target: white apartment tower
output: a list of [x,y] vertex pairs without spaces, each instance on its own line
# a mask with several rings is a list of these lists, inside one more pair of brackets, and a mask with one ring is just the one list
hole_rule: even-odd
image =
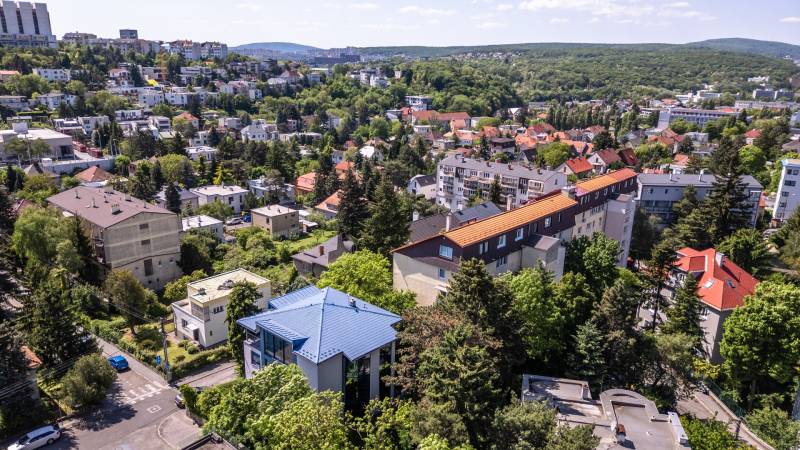
[[42,3],[3,1],[0,5],[0,45],[7,46],[38,47],[45,47],[56,48],[57,40],[51,29],[50,19],[46,4]]

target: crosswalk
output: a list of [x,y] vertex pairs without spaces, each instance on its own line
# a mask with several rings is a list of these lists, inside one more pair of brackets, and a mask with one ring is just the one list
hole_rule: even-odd
[[136,388],[130,389],[122,393],[122,401],[127,404],[132,405],[158,394],[164,390],[170,389],[169,387],[156,382],[152,382]]

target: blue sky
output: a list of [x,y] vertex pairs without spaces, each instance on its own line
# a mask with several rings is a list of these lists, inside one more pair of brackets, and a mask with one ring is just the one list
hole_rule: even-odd
[[720,37],[744,37],[800,44],[800,0],[559,0],[316,0],[294,1],[264,0],[138,0],[131,2],[116,0],[39,0],[48,3],[53,30],[59,37],[69,31],[91,32],[103,37],[115,37],[119,28],[137,28],[141,38],[160,40],[186,39],[223,41],[231,45],[268,41],[287,41],[323,47],[394,45],[467,45],[536,42],[658,42],[681,43]]

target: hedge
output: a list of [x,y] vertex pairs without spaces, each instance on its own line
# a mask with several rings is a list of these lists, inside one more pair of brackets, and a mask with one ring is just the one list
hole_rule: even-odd
[[231,355],[229,349],[226,345],[224,345],[213,349],[204,351],[196,355],[196,357],[187,361],[174,364],[171,368],[173,377],[176,378],[180,378],[188,374],[188,373],[205,365],[219,361],[223,359],[229,359]]

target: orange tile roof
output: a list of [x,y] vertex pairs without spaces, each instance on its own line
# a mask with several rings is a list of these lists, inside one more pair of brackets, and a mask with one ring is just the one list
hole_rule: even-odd
[[586,158],[582,157],[576,157],[578,158],[573,158],[566,161],[566,164],[573,173],[578,174],[585,172],[592,171],[593,167]]
[[76,174],[75,177],[80,180],[84,182],[92,182],[107,181],[114,177],[109,173],[98,166],[93,166]]
[[717,258],[718,252],[713,248],[701,251],[686,247],[677,251],[678,258],[675,263],[675,267],[687,273],[701,273],[698,283],[697,293],[702,302],[719,310],[727,310],[736,308],[744,304],[744,298],[754,292],[759,281],[725,256],[721,258],[721,265]]
[[748,131],[743,135],[747,138],[757,138],[761,135],[761,131],[757,129],[753,129]]
[[579,193],[586,193],[605,188],[624,180],[637,177],[636,172],[628,168],[615,171],[583,181],[576,183],[576,187],[582,192]]
[[443,235],[460,246],[467,246],[494,236],[514,229],[534,221],[575,206],[577,202],[564,195],[558,194],[521,207],[453,230]]
[[20,347],[23,354],[27,361],[29,369],[35,369],[42,365],[42,361],[31,349],[24,345]]
[[295,184],[297,189],[303,191],[310,192],[314,190],[316,175],[315,171],[305,174],[298,177]]

